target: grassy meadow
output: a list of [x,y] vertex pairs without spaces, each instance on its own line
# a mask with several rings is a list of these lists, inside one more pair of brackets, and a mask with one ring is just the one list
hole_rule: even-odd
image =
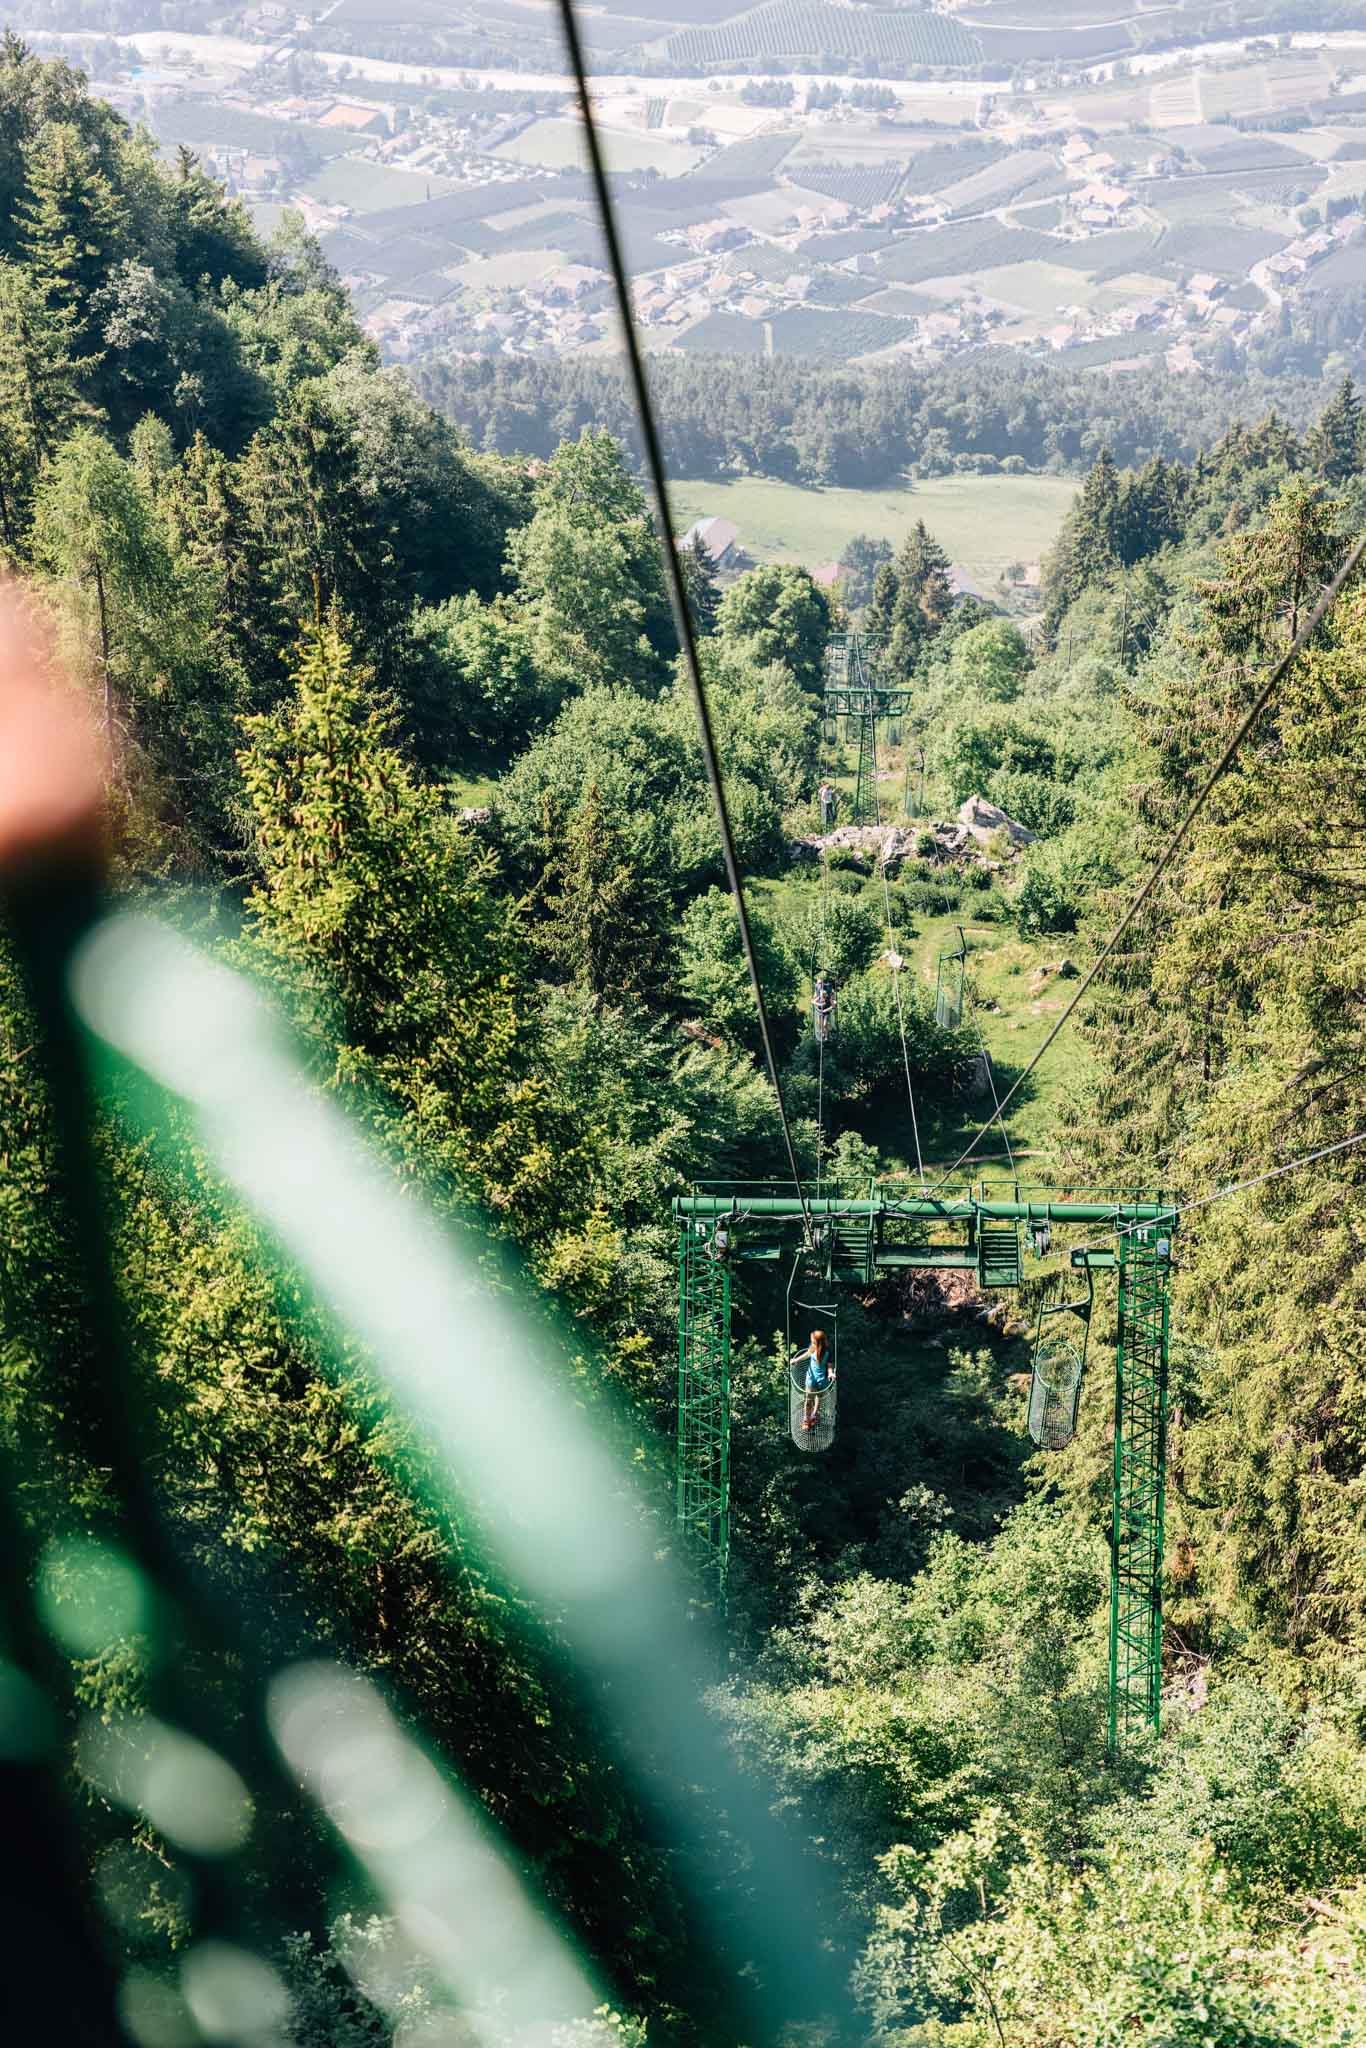
[[1011,562],[1035,563],[1050,548],[1078,486],[1074,479],[1030,474],[1026,476],[959,476],[931,479],[883,490],[816,489],[753,477],[724,485],[685,479],[673,485],[673,498],[680,531],[699,517],[720,516],[736,524],[742,549],[755,561],[794,561],[813,566],[837,559],[854,534],[883,537],[896,547],[916,521],[922,519],[951,557],[984,587],[996,582]]

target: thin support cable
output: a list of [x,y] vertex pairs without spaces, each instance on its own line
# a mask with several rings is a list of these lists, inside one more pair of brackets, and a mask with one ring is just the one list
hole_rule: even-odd
[[674,620],[696,713],[705,766],[718,823],[729,887],[735,904],[745,958],[757,1012],[765,1061],[775,1096],[790,1170],[801,1208],[808,1249],[814,1244],[812,1219],[804,1191],[778,1070],[709,709],[706,699],[693,620],[676,547],[662,451],[631,305],[630,283],[591,101],[586,63],[573,0],[557,0],[585,130],[591,175],[613,279],[629,372],[641,430]]
[[824,1144],[823,1109],[823,1074],[825,1042],[822,1036],[818,1041],[818,1104],[816,1150],[816,1199],[819,1204],[821,1197],[822,1167]]
[[991,1092],[995,1116],[1006,1148],[1008,1164],[1012,1179],[1016,1178],[1016,1167],[1008,1131],[1002,1113],[994,1076],[994,1067],[986,1042],[979,1015],[975,1004],[971,1004],[972,1015]]
[[[888,948],[892,964],[893,986],[909,1108],[911,1118],[917,1170],[922,1192],[927,1186],[908,1051],[901,986],[902,967],[893,918],[887,869],[887,847],[892,827],[889,822],[883,841],[879,861],[883,889]],[[880,796],[877,775],[876,717],[871,720],[871,757],[875,811],[879,831],[882,830]],[[860,651],[860,675],[864,673]]]
[[[979,1011],[966,977],[966,932],[960,925],[960,942],[963,953],[963,994],[972,1016],[991,1091],[995,1119],[999,1127],[1005,1145],[1011,1178],[1016,1179],[1016,1166],[1008,1131],[1002,1112],[1002,1106],[996,1087],[993,1064],[986,1042]],[[954,907],[949,900],[947,889],[943,889],[945,914],[952,916]],[[1051,1154],[1057,1164],[1056,1154]]]
[[[1149,898],[1180,849],[1213,788],[1228,769],[1284,677],[1308,643],[1366,553],[1366,532],[1354,543],[1284,653],[1276,663],[1252,705],[1216,761],[1153,868],[1053,1026],[1000,1103],[1002,1112],[1034,1071],[1074,1013],[1081,1000]],[[989,1117],[968,1145],[940,1179],[934,1192],[944,1185],[971,1156],[993,1122]]]

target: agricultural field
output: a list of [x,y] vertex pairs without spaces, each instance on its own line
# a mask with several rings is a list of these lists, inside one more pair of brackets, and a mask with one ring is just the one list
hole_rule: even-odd
[[822,0],[777,0],[720,27],[689,29],[668,39],[667,53],[679,65],[723,66],[776,57],[826,57],[855,62],[869,59],[908,66],[974,66],[982,60],[979,39],[946,15],[908,11],[886,12],[824,5]]
[[[604,127],[601,137],[610,168],[620,172],[654,170],[667,177],[678,177],[702,161],[703,149],[647,132]],[[510,140],[497,146],[493,153],[504,160],[558,170],[581,168],[585,162],[583,130],[577,121],[557,116],[537,121]]]
[[152,129],[161,144],[250,150],[268,155],[278,151],[301,150],[323,158],[345,155],[359,147],[355,134],[282,120],[205,100],[182,99],[158,104]]
[[1145,264],[1155,253],[1158,237],[1154,229],[1123,229],[1092,236],[1081,242],[1056,243],[1046,259],[1065,268],[1083,271],[1091,275],[1114,274]]
[[830,361],[845,361],[894,347],[910,338],[912,332],[901,320],[862,310],[847,310],[837,313],[800,305],[777,313],[768,324],[773,354],[804,356]]
[[793,130],[748,137],[725,146],[707,161],[705,171],[708,180],[720,178],[733,179],[752,178],[758,183],[766,183],[779,169],[800,140],[799,131]]
[[[942,310],[940,303],[930,296],[901,287],[892,287],[875,293],[863,299],[864,310],[907,318],[919,317]],[[866,287],[869,280],[862,280]]]
[[803,191],[838,200],[862,212],[892,201],[902,182],[902,173],[896,167],[857,166],[812,162],[796,165],[789,173],[792,180]]
[[1034,261],[974,273],[971,279],[941,281],[945,288],[975,287],[982,295],[1043,322],[1056,321],[1063,306],[1095,308],[1100,300],[1118,306],[1128,299],[1145,298],[1170,288],[1162,279],[1135,275],[1100,287],[1080,273],[1045,261]]
[[992,210],[1025,193],[1029,188],[1059,179],[1057,157],[1053,151],[1021,149],[944,187],[936,196],[955,213],[973,213]]
[[1366,238],[1349,244],[1333,252],[1311,270],[1306,281],[1306,289],[1315,293],[1356,288],[1366,283]]
[[1244,278],[1254,264],[1275,253],[1281,245],[1281,238],[1273,234],[1233,227],[1222,223],[1205,226],[1189,223],[1168,231],[1158,244],[1157,257],[1165,265],[1199,271],[1210,270],[1221,277]]
[[[824,270],[816,273],[812,280],[808,302],[827,307],[849,306],[869,299],[869,279],[838,270]],[[865,305],[863,311],[895,313],[896,309],[891,307],[883,308]]]
[[728,484],[681,480],[673,486],[675,521],[680,532],[696,518],[717,515],[736,523],[742,549],[755,561],[786,560],[813,566],[837,559],[850,539],[862,533],[899,545],[917,519],[922,519],[954,560],[985,590],[998,581],[1011,562],[1037,562],[1051,546],[1078,486],[1074,480],[1048,476],[938,477],[893,490],[811,489],[764,479],[744,479]]
[[346,206],[361,214],[420,204],[454,188],[449,180],[397,170],[360,157],[337,157],[309,180],[302,189],[321,203]]
[[1008,155],[1005,145],[993,139],[972,137],[951,143],[939,142],[916,154],[906,169],[905,190],[918,196],[935,194],[999,162]]
[[690,352],[742,355],[762,355],[768,352],[768,340],[764,323],[724,311],[709,313],[701,322],[676,339],[676,345]]
[[554,248],[513,250],[505,254],[475,256],[468,262],[452,269],[450,275],[455,282],[472,293],[511,288],[522,288],[562,265],[565,260],[562,252]]
[[1245,66],[1201,70],[1198,75],[1198,99],[1203,119],[1211,121],[1268,111],[1272,105],[1266,70],[1261,66]]
[[1105,337],[1076,345],[1066,351],[1065,362],[1069,368],[1092,369],[1111,368],[1120,363],[1138,362],[1147,357],[1163,355],[1170,344],[1171,336],[1162,333],[1137,331],[1126,335]]
[[918,231],[904,236],[877,259],[878,276],[890,281],[913,284],[966,272],[1049,258],[1059,245],[1051,238],[1030,229],[1012,229],[989,219]]

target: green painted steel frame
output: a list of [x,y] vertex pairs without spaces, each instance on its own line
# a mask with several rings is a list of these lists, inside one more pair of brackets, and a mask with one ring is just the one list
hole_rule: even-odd
[[841,717],[849,721],[858,751],[852,822],[860,826],[878,823],[876,776],[876,729],[878,720],[903,715],[913,699],[909,687],[885,685],[878,671],[876,654],[856,632],[831,639],[826,656],[824,711],[827,725]]
[[1122,1235],[1119,1246],[1119,1328],[1116,1358],[1112,1503],[1109,1722],[1109,1744],[1113,1753],[1160,1726],[1163,1568],[1170,1315],[1169,1243],[1154,1227]]
[[[828,1228],[828,1278],[841,1282],[871,1281],[877,1271],[910,1264],[975,1264],[983,1225],[1034,1220],[1109,1227],[1118,1232],[1118,1250],[1078,1248],[1071,1261],[1092,1272],[1119,1265],[1119,1324],[1116,1351],[1110,1590],[1109,1744],[1112,1754],[1158,1730],[1160,1720],[1164,1514],[1170,1319],[1170,1236],[1177,1216],[1161,1199],[1082,1202],[1024,1198],[1017,1186],[1011,1199],[981,1190],[899,1199],[807,1199],[805,1209],[795,1196],[701,1194],[675,1197],[673,1209],[680,1226],[679,1398],[677,1466],[678,1522],[723,1597],[729,1558],[729,1465],[730,1263],[780,1259],[786,1233],[803,1230],[806,1215]],[[973,1247],[888,1243],[884,1226],[894,1222],[963,1224]],[[722,1249],[713,1242],[719,1225],[724,1233]]]
[[681,1230],[679,1250],[679,1372],[676,1474],[678,1528],[713,1580],[718,1599],[724,1600],[729,1558],[730,1476],[730,1266],[715,1250],[713,1230],[694,1226]]

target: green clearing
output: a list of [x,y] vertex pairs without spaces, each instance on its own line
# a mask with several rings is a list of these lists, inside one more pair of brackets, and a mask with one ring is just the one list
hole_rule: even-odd
[[312,178],[303,189],[322,204],[345,205],[361,213],[423,202],[458,188],[451,180],[396,170],[361,157],[336,158]]
[[[896,942],[919,988],[932,1001],[940,955],[956,951],[960,922],[967,941],[969,1002],[963,1027],[964,1051],[972,1055],[983,1045],[991,1058],[998,1095],[1003,1097],[1035,1051],[1074,985],[1055,973],[1069,951],[1066,939],[1023,940],[1008,923],[974,923],[970,895],[959,912],[939,916],[918,914],[897,927]],[[1022,1179],[1048,1181],[1062,1108],[1086,1083],[1092,1064],[1079,1036],[1064,1032],[1036,1073],[1011,1103],[1006,1119],[1010,1148]],[[989,1112],[990,1098],[921,1093],[915,1099],[921,1151],[927,1169],[945,1170],[974,1137]],[[884,1095],[871,1107],[844,1115],[843,1123],[877,1147],[890,1172],[915,1167],[915,1137],[908,1100]],[[807,898],[810,882],[797,875],[779,880],[754,879],[746,892],[771,918],[797,911]],[[1010,1163],[998,1124],[983,1140],[963,1178],[1008,1174]],[[869,878],[862,895],[881,915],[883,898],[876,880]],[[459,802],[487,802],[487,796],[462,790]],[[847,790],[853,778],[837,774],[834,779]],[[945,883],[955,885],[956,871],[945,868]],[[887,815],[900,815],[899,805],[889,799]],[[900,793],[900,777],[886,788]],[[994,889],[984,901],[1000,904]],[[804,985],[800,999],[804,1015],[807,995]]]
[[953,558],[984,586],[996,582],[1011,561],[1037,561],[1051,545],[1078,486],[1073,479],[1032,475],[936,478],[892,490],[814,489],[763,479],[744,479],[725,485],[684,479],[672,487],[678,530],[700,517],[721,516],[736,524],[741,548],[756,561],[789,560],[812,566],[836,559],[856,533],[885,538],[896,546],[921,518]]

